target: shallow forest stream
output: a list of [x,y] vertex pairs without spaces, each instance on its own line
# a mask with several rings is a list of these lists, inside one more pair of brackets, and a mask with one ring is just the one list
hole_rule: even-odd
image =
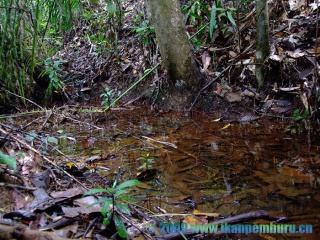
[[[136,188],[133,196],[139,204],[152,211],[163,209],[169,214],[191,213],[195,210],[204,213],[217,213],[221,218],[257,210],[265,210],[272,216],[282,217],[291,223],[313,224],[313,240],[318,238],[318,215],[320,210],[319,179],[317,168],[319,145],[312,143],[309,150],[307,134],[292,134],[294,127],[298,131],[303,131],[302,125],[294,126],[282,119],[271,119],[263,118],[252,121],[227,121],[199,113],[193,113],[189,116],[175,113],[158,113],[139,110],[122,110],[105,113],[72,113],[83,120],[75,122],[72,118],[59,116],[52,121],[40,126],[52,129],[50,136],[59,137],[62,133],[69,138],[60,139],[58,147],[65,156],[57,153],[54,160],[59,166],[67,165],[71,162],[81,169],[85,169],[78,179],[90,188],[107,187],[116,177],[120,182],[132,179],[138,179],[143,183]],[[28,131],[38,127],[33,123],[27,127]],[[290,239],[297,234],[283,234]]]

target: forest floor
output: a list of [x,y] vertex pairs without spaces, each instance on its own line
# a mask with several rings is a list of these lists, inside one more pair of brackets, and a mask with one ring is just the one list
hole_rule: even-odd
[[[312,4],[303,7],[286,5],[276,1],[270,8],[270,37],[271,53],[265,65],[268,69],[268,75],[263,89],[258,89],[254,74],[255,42],[256,33],[255,24],[255,7],[247,8],[235,20],[238,26],[234,28],[230,22],[223,23],[215,32],[211,41],[205,41],[209,33],[206,29],[200,39],[190,39],[193,44],[202,43],[197,47],[193,47],[194,56],[199,66],[206,76],[206,81],[201,91],[195,94],[195,100],[191,106],[187,106],[188,110],[201,110],[209,113],[213,113],[225,119],[232,120],[240,119],[249,114],[257,116],[267,115],[276,116],[293,116],[293,111],[298,110],[300,114],[310,105],[310,93],[315,88],[316,70],[318,66],[315,59],[316,45],[316,30],[317,22],[316,7]],[[117,30],[120,25],[119,20],[115,18],[107,18],[102,6],[92,9],[95,14],[93,19],[83,19],[64,38],[64,48],[55,55],[54,59],[62,59],[67,62],[62,66],[63,72],[63,81],[67,87],[63,99],[69,103],[84,105],[100,105],[105,97],[101,99],[101,94],[106,94],[105,89],[109,89],[108,96],[110,101],[117,99],[120,95],[146,74],[149,70],[161,62],[161,58],[154,34],[148,18],[149,14],[143,2],[137,1],[131,1],[125,7],[121,28]],[[167,111],[166,102],[165,87],[169,81],[165,68],[161,65],[155,69],[139,84],[121,98],[117,105],[126,105],[142,103],[148,108],[157,111]],[[199,22],[188,19],[186,29],[191,36],[201,26]],[[107,25],[106,20],[113,22]]]
[[[82,197],[86,191],[95,187],[112,187],[114,175],[122,177],[122,162],[138,137],[140,141],[138,147],[144,150],[150,148],[148,141],[162,145],[164,149],[154,148],[169,157],[166,148],[178,150],[198,165],[198,159],[191,153],[169,142],[162,135],[159,139],[151,138],[152,126],[148,121],[142,123],[137,117],[153,119],[140,109],[155,116],[165,116],[171,109],[167,109],[165,88],[169,80],[165,69],[161,64],[160,53],[144,1],[126,1],[121,22],[117,18],[106,15],[105,6],[97,6],[87,10],[94,12],[81,20],[64,36],[62,49],[54,55],[54,60],[63,60],[61,76],[65,85],[64,92],[54,95],[47,103],[50,109],[40,105],[42,113],[23,113],[4,118],[0,124],[1,136],[8,137],[9,141],[1,139],[8,154],[18,156],[19,170],[18,174],[4,166],[1,170],[6,174],[0,174],[3,193],[0,198],[5,219],[0,218],[0,229],[10,235],[0,238],[9,239],[19,230],[10,221],[18,220],[21,228],[29,227],[28,236],[47,234],[44,230],[52,229],[51,236],[56,240],[58,236],[77,238],[93,236],[97,239],[104,239],[107,233],[109,237],[117,232],[116,226],[104,229],[101,223],[101,207],[86,207],[97,200],[92,196]],[[193,53],[197,63],[206,76],[206,81],[201,91],[195,94],[194,103],[187,110],[214,115],[220,131],[230,127],[235,122],[241,123],[254,121],[264,117],[298,121],[308,117],[303,113],[317,104],[312,95],[316,88],[319,65],[316,59],[318,18],[316,5],[296,6],[289,1],[274,1],[270,6],[270,34],[271,54],[265,64],[269,69],[265,87],[259,90],[254,76],[255,40],[256,36],[255,21],[256,12],[253,6],[243,7],[235,20],[237,27],[223,20],[210,41],[205,41],[209,33],[206,29],[201,37],[191,38]],[[137,223],[133,217],[125,222],[134,226],[130,229],[132,236],[153,239],[147,229],[149,222]],[[177,129],[186,127],[182,123],[185,119],[174,114],[169,119],[162,119],[165,130],[169,128],[167,135],[173,136]],[[268,215],[264,210],[237,216],[229,222],[243,222],[259,218],[268,219]],[[201,26],[201,22],[188,20],[186,30],[191,37]],[[242,143],[250,149],[245,155],[256,156],[260,148],[259,144],[251,145],[254,140]],[[220,141],[209,139],[210,151],[214,154],[218,146],[225,137],[221,135]],[[104,106],[119,98],[112,108],[121,112],[104,112]],[[141,218],[148,218],[149,211],[143,212],[133,205],[131,206]],[[143,178],[154,177],[155,172],[145,168]],[[134,156],[137,161],[145,158],[143,164],[147,166],[150,159],[146,156]],[[176,200],[186,205],[195,203],[186,198]],[[130,113],[124,113],[128,109],[134,109],[131,120],[124,123]],[[146,75],[144,79],[126,94],[122,94]],[[218,201],[225,202],[227,195],[220,193]],[[217,126],[211,126],[213,133],[211,137],[218,135]],[[105,169],[116,171],[106,176],[101,175]],[[308,180],[312,170],[303,172],[303,177]],[[234,176],[247,169],[236,167]],[[290,176],[298,169],[295,164],[293,168],[289,168]],[[69,155],[62,154],[56,146],[61,146]],[[124,175],[129,179],[135,175],[127,171]],[[314,183],[319,181],[318,175],[312,173]],[[89,167],[95,168],[102,172],[87,171]],[[83,163],[87,167],[79,169],[74,160],[79,165]],[[95,147],[108,150],[97,153]],[[202,11],[200,17],[209,21]],[[244,131],[256,131],[253,126]],[[223,181],[228,185],[228,179],[223,175]],[[17,154],[24,148],[23,157]],[[294,126],[287,131],[294,134]],[[235,126],[234,134],[241,131]],[[266,190],[266,194],[279,189]],[[147,136],[141,145],[141,137]],[[180,237],[171,234],[171,239]],[[97,141],[98,136],[104,143]],[[79,151],[84,156],[77,156]],[[97,229],[102,231],[95,235]],[[204,220],[199,216],[198,221]],[[188,168],[190,163],[183,167]],[[5,228],[11,224],[10,229]]]

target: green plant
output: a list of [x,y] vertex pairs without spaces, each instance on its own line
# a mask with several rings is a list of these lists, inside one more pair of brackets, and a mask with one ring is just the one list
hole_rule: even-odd
[[[77,19],[83,10],[81,0],[74,0],[50,1],[40,0],[32,1],[6,0],[0,0],[0,20],[1,24],[0,49],[0,87],[3,94],[0,94],[0,106],[10,106],[13,101],[22,101],[26,105],[25,97],[31,97],[33,88],[35,70],[40,58],[44,59],[55,51],[58,46],[55,49],[52,44],[52,37],[60,37],[65,34],[61,31],[71,29],[73,21]],[[22,100],[13,99],[11,94],[4,90],[7,90],[23,97]],[[42,57],[45,53],[46,57]]]
[[58,137],[50,136],[45,136],[47,137],[40,136],[34,132],[28,133],[27,134],[25,137],[25,138],[28,142],[35,143],[35,140],[37,140],[37,143],[40,143],[36,146],[40,149],[41,149],[43,154],[47,154],[48,151],[51,151],[55,149],[58,145],[61,146],[66,144],[68,140],[69,141],[75,141],[75,139],[71,137],[69,137],[64,134],[63,135],[63,130],[59,130],[56,132],[60,135]]
[[136,34],[137,38],[138,36],[140,41],[141,42],[146,45],[148,45],[151,39],[154,38],[155,38],[155,31],[154,26],[151,26],[149,20],[144,20],[141,24],[141,26],[134,26],[130,27]]
[[234,8],[224,8],[221,0],[214,2],[211,8],[208,8],[206,4],[199,0],[195,1],[196,2],[191,2],[184,7],[181,12],[185,14],[185,24],[189,23],[192,25],[197,25],[198,32],[196,32],[197,38],[192,39],[194,44],[198,47],[200,46],[203,39],[205,33],[208,32],[207,39],[208,42],[213,39],[213,33],[218,29],[220,33],[224,35],[229,33],[227,23],[231,23],[234,27],[236,25],[235,21],[232,15],[237,10]]
[[9,165],[13,170],[16,170],[16,159],[10,156],[3,153],[2,152],[1,150],[0,153],[0,163],[3,164]]
[[139,159],[141,161],[141,165],[138,168],[138,170],[144,169],[148,169],[152,168],[152,164],[154,163],[154,158],[150,156],[149,157],[149,153],[145,156],[140,156]]
[[52,90],[58,91],[64,88],[64,84],[61,80],[61,76],[60,72],[63,70],[58,66],[62,63],[64,63],[68,61],[57,59],[59,60],[54,60],[50,58],[47,58],[45,61],[45,69],[40,75],[40,77],[46,75],[48,75],[50,80],[49,82],[49,86],[47,88],[46,93],[46,97],[48,97],[52,95]]
[[218,1],[217,2],[217,6],[215,2],[213,3],[211,12],[210,17],[209,35],[210,39],[212,39],[214,31],[218,28],[219,28],[220,32],[226,33],[227,32],[227,28],[225,27],[226,23],[226,22],[223,21],[223,18],[230,22],[233,26],[237,26],[236,25],[235,21],[232,15],[236,10],[235,8],[229,8],[231,7],[225,8],[223,8],[222,1],[220,0]]
[[101,103],[101,105],[105,107],[105,109],[108,109],[112,104],[113,106],[112,96],[113,90],[108,88],[107,86],[105,89],[105,93],[101,94],[100,97],[100,98],[104,98],[103,99]]
[[293,121],[295,121],[286,127],[286,132],[287,132],[293,135],[297,134],[301,134],[305,129],[308,130],[308,124],[310,117],[309,112],[308,110],[304,110],[304,112],[302,112],[298,109],[295,109],[293,113]]
[[85,193],[84,196],[92,195],[97,194],[108,194],[108,197],[103,197],[98,200],[92,204],[87,207],[91,207],[97,204],[103,204],[101,211],[101,213],[104,219],[102,224],[106,226],[111,223],[111,220],[113,220],[116,228],[120,237],[125,238],[128,236],[125,225],[124,224],[119,213],[122,213],[130,216],[131,214],[130,210],[128,206],[125,202],[128,201],[134,201],[134,199],[122,195],[126,195],[131,191],[127,189],[141,183],[140,181],[136,180],[128,180],[119,185],[117,181],[115,181],[112,187],[104,189],[105,188],[93,189]]
[[203,22],[205,21],[202,16],[204,12],[208,17],[210,13],[208,9],[205,4],[201,1],[197,0],[198,1],[191,1],[186,5],[183,7],[182,12],[183,13],[185,14],[185,19],[184,17],[185,25],[186,25],[189,19],[191,25],[199,24],[199,22]]
[[301,120],[306,119],[309,117],[309,112],[310,111],[306,110],[301,114],[299,109],[296,109],[293,113],[293,117],[295,122],[297,122]]
[[121,1],[123,0],[105,0],[106,4],[105,9],[107,12],[107,16],[108,22],[111,22],[115,28],[116,29],[119,31],[122,27],[122,18],[124,14],[128,12],[128,11],[123,12],[122,8],[122,4]]

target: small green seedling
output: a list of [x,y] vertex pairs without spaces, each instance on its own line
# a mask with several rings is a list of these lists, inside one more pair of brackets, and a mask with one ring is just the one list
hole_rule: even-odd
[[102,216],[104,217],[103,224],[106,226],[110,224],[112,219],[118,232],[118,233],[121,238],[127,238],[128,234],[127,233],[126,228],[118,212],[131,216],[130,210],[126,202],[135,200],[127,196],[130,191],[128,188],[130,188],[141,183],[140,181],[136,180],[128,180],[119,185],[117,181],[115,181],[112,187],[106,189],[102,188],[93,189],[85,193],[84,196],[92,195],[97,194],[107,194],[107,196],[101,198],[92,204],[87,207],[91,207],[97,204],[103,204],[101,211]]

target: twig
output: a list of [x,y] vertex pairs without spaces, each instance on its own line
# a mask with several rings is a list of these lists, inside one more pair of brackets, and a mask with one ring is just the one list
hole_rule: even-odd
[[113,106],[124,96],[130,91],[139,83],[143,80],[152,72],[163,62],[161,60],[160,62],[146,72],[144,76],[143,76],[139,79],[133,84],[117,98],[113,101],[111,103],[108,107],[106,107],[104,111],[107,111],[108,110]]
[[145,136],[140,136],[143,138],[149,140],[147,141],[152,141],[163,145],[174,149],[179,151],[193,158],[197,161],[198,161],[198,158],[194,155],[193,154],[186,151],[177,147],[175,144],[168,142],[159,141]]
[[83,122],[67,116],[63,114],[64,117],[78,123],[87,125],[91,127],[93,127],[99,130],[102,130],[103,128],[98,127],[89,123]]
[[19,188],[20,189],[29,190],[33,191],[37,189],[36,187],[31,187],[19,185],[6,183],[4,182],[0,182],[0,186],[3,187]]
[[[84,188],[88,190],[88,189],[85,185],[75,178],[70,174],[63,169],[55,163],[52,161],[47,157],[42,154],[37,150],[28,144],[26,143],[21,139],[15,136],[11,135],[11,138],[18,142],[25,147],[30,150],[37,154],[41,157],[46,161],[60,170],[64,172],[64,174],[65,174],[73,180],[79,184]],[[9,134],[6,131],[0,128],[0,132],[2,132],[4,134]]]
[[200,216],[213,217],[217,217],[221,215],[217,213],[199,213],[183,214],[171,213],[167,213],[165,214],[156,214],[152,216],[154,217],[158,217],[175,216],[180,216],[184,217],[189,216]]
[[213,83],[218,79],[229,69],[230,69],[231,66],[229,66],[223,70],[219,75],[220,76],[218,76],[213,79],[205,86],[201,89],[194,101],[188,111],[190,112],[193,108],[199,97],[205,89],[206,89]]
[[19,98],[21,98],[33,104],[39,108],[43,111],[45,112],[45,109],[36,103],[27,98],[26,98],[22,96],[20,96],[7,90],[6,90],[8,93],[13,95]]
[[153,239],[149,234],[144,231],[134,224],[133,224],[131,220],[126,217],[122,212],[117,209],[116,211],[121,217],[123,219],[128,223],[130,224],[140,232],[146,239],[151,239],[149,240]]

